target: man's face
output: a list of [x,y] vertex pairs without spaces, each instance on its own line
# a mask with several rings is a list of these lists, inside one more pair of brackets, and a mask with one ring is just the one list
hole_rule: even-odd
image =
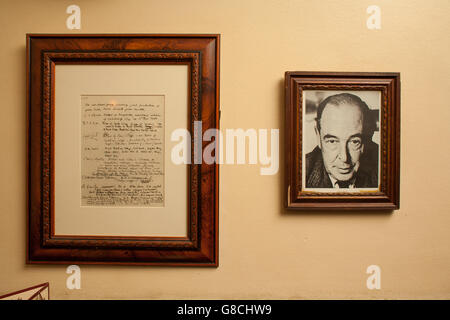
[[362,136],[363,130],[363,116],[358,106],[351,104],[344,104],[337,106],[331,104],[327,104],[323,111],[320,122],[319,146],[321,150],[326,171],[334,178],[339,181],[347,181],[352,179],[358,170],[360,165],[360,158],[363,152],[364,148]]

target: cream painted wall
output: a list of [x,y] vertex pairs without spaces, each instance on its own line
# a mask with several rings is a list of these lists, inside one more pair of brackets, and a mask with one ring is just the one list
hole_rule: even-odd
[[[450,85],[450,4],[448,0],[382,0],[322,1],[286,0],[100,1],[0,1],[0,24],[2,49],[0,53],[0,93],[2,98],[0,136],[2,155],[0,162],[2,180],[0,187],[0,295],[49,280],[52,299],[251,298],[376,298],[450,298],[450,175],[450,151],[447,144],[450,139],[448,93]],[[222,34],[221,61],[221,128],[279,128],[284,140],[283,112],[284,108],[283,79],[285,71],[401,71],[402,88],[401,210],[392,214],[376,213],[287,212],[282,206],[283,168],[274,176],[259,176],[259,165],[223,165],[220,170],[220,265],[217,269],[107,266],[82,266],[82,290],[66,290],[66,266],[25,265],[26,195],[26,112],[25,33],[87,33],[218,33]],[[77,31],[66,30],[66,6],[77,3],[82,9],[82,29]],[[382,268],[381,291],[366,289],[366,267],[375,263]],[[382,29],[374,31],[366,29],[366,7],[378,4],[382,11]],[[285,160],[281,149],[281,164]]]

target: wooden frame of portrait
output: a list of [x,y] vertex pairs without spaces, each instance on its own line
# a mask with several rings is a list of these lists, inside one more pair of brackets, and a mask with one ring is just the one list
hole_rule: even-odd
[[[285,72],[285,119],[286,123],[285,144],[285,205],[286,209],[319,210],[326,210],[330,209],[345,210],[375,209],[380,210],[394,210],[399,208],[400,154],[400,73],[360,72]],[[306,106],[306,94],[312,92],[320,92],[322,96],[328,92],[346,92],[358,95],[362,92],[372,92],[376,91],[380,93],[379,116],[378,186],[374,189],[368,190],[356,188],[352,190],[348,189],[312,189],[307,185],[305,165],[306,159],[303,151],[306,117],[306,109],[316,109],[309,118],[309,122],[316,124],[315,114],[320,98],[313,108]],[[320,155],[322,163],[316,166],[321,167],[327,180],[326,174],[331,175],[323,163],[323,159]],[[318,155],[322,150],[317,146]]]
[[[220,35],[197,34],[27,34],[27,249],[26,260],[28,264],[108,264],[141,265],[198,266],[218,267],[218,179],[219,169],[217,163],[210,164],[194,162],[194,156],[203,150],[206,144],[194,145],[195,136],[209,129],[219,129],[219,59]],[[80,66],[87,68],[98,66],[132,66],[139,69],[145,66],[175,66],[184,65],[186,76],[181,80],[186,82],[186,91],[182,92],[186,106],[184,123],[191,136],[190,146],[192,151],[190,164],[186,164],[185,193],[175,195],[186,203],[181,213],[186,225],[185,236],[164,236],[152,234],[127,235],[109,234],[55,234],[55,219],[67,210],[64,205],[55,210],[55,198],[62,193],[55,189],[55,178],[60,173],[55,166],[55,138],[65,144],[66,131],[56,129],[55,123],[64,112],[61,105],[55,105],[56,88],[61,89],[61,78],[55,78],[55,71],[60,66]],[[119,222],[124,225],[130,224],[130,218],[125,215]],[[195,121],[201,121],[201,131],[194,132]],[[106,78],[106,82],[114,84],[115,78]],[[179,79],[166,79],[167,84]],[[79,106],[79,100],[69,102]],[[80,209],[76,207],[66,211]],[[79,149],[79,144],[72,147]],[[156,79],[155,83],[162,83]]]

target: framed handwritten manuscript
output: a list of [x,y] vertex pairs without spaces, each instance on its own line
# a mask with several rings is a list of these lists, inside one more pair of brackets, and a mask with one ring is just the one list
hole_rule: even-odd
[[195,161],[208,144],[195,142],[208,129],[219,129],[219,35],[116,35],[67,35],[29,34],[27,38],[27,144],[28,218],[27,263],[71,264],[106,264],[212,266],[218,266],[218,164]]

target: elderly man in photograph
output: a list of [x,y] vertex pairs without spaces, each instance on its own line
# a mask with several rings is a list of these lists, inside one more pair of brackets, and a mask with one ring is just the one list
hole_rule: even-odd
[[365,102],[355,95],[347,92],[326,97],[318,106],[316,120],[316,132],[318,143],[314,150],[306,155],[306,188],[378,188],[378,145],[372,141],[372,136],[375,129],[375,123],[370,115],[370,110]]

